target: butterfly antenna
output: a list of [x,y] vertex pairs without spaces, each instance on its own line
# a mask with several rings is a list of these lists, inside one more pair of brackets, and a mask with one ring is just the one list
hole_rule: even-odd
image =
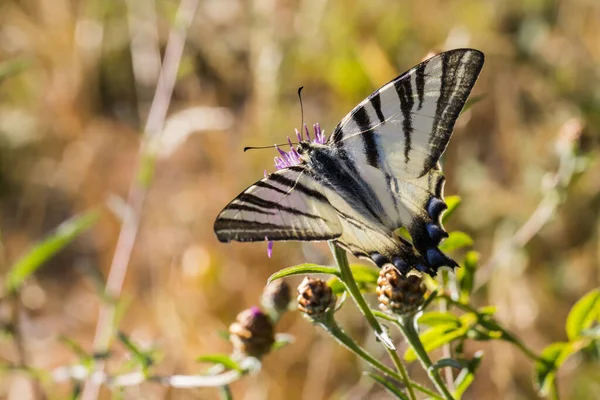
[[243,151],[245,152],[248,150],[262,149],[266,149],[284,146],[288,146],[293,145],[298,143],[281,143],[283,144],[279,144],[267,146],[250,146],[244,147]]
[[301,91],[303,90],[303,86],[300,86],[297,91],[299,99],[301,110],[301,121],[300,132],[302,132],[304,128],[304,115],[302,98]]

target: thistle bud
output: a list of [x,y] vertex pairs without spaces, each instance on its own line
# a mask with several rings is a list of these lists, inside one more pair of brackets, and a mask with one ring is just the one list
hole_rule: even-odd
[[229,327],[231,341],[235,350],[240,353],[253,357],[260,358],[268,353],[275,341],[274,334],[274,327],[267,315],[261,311],[258,307],[253,307],[238,314],[235,322]]
[[381,269],[377,284],[376,292],[378,296],[379,306],[382,311],[387,311],[399,315],[405,315],[413,313],[423,304],[426,291],[426,287],[422,282],[422,278],[417,275],[402,276],[392,265],[386,265]]
[[298,287],[298,309],[313,319],[318,319],[324,316],[327,309],[334,306],[336,301],[335,295],[330,287],[322,280],[309,277],[306,277]]
[[291,293],[289,285],[284,280],[280,279],[280,280],[275,281],[266,286],[263,292],[261,301],[262,305],[272,317],[275,321],[279,319],[281,315],[289,309],[291,298]]

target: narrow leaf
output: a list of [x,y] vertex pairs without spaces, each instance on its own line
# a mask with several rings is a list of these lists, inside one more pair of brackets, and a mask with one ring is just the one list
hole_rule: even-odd
[[460,327],[461,323],[458,317],[450,313],[444,312],[434,311],[423,313],[418,320],[420,324],[429,326],[433,327],[441,325],[450,326],[454,324],[456,327]]
[[279,333],[281,334],[276,334],[275,338],[275,342],[272,346],[271,350],[273,351],[278,350],[295,341],[295,337],[293,335],[284,333]]
[[444,240],[439,247],[443,252],[449,252],[458,250],[463,248],[468,247],[473,245],[473,239],[467,234],[463,232],[459,231],[454,231],[449,234],[449,237]]
[[6,277],[6,289],[10,292],[14,292],[18,291],[26,279],[38,270],[41,266],[45,262],[70,243],[83,232],[88,229],[96,223],[99,217],[97,212],[93,211],[80,215],[76,216],[62,223],[45,239],[36,245],[25,255],[16,262],[11,268]]
[[538,387],[540,396],[546,396],[549,392],[556,375],[557,370],[568,357],[574,353],[575,349],[571,343],[561,342],[556,342],[546,347],[542,352],[540,356],[541,360],[536,362],[534,374],[536,383]]
[[275,280],[289,276],[315,273],[328,274],[334,275],[338,277],[340,276],[339,270],[337,268],[329,266],[324,266],[316,264],[308,263],[298,265],[286,268],[279,271],[271,275],[268,280],[268,284]]
[[[419,336],[425,349],[428,353],[432,350],[439,348],[443,345],[461,337],[465,336],[467,330],[463,327],[457,330],[455,325],[450,325],[446,326],[442,325],[428,330]],[[412,348],[408,348],[404,355],[404,359],[409,362],[415,361],[417,359],[416,354]]]
[[594,289],[579,300],[572,308],[567,318],[566,325],[566,330],[568,338],[572,341],[580,337],[583,331],[591,327],[594,322],[599,320],[600,316],[600,289]]
[[[365,293],[374,291],[379,275],[379,269],[374,267],[360,264],[355,264],[350,266],[351,268],[352,274],[361,292]],[[329,280],[328,284],[336,295],[340,295],[346,291],[346,287],[340,279],[334,277]]]
[[461,370],[464,366],[463,364],[462,364],[457,360],[450,358],[443,358],[438,360],[435,364],[430,367],[431,370],[436,370],[442,368],[449,367]]
[[369,372],[365,372],[364,374],[383,386],[391,395],[398,399],[404,400],[408,400],[408,397],[396,386],[390,381],[382,376],[375,373]]
[[196,358],[196,362],[202,362],[222,365],[224,367],[229,370],[242,371],[242,369],[238,363],[232,359],[229,355],[223,354],[211,354],[207,355],[200,356]]
[[461,200],[460,196],[447,196],[444,200],[447,206],[447,208],[445,212],[442,217],[442,223],[446,223],[449,218],[454,212],[461,202]]
[[470,97],[466,102],[463,108],[460,113],[461,114],[467,111],[468,110],[477,103],[486,98],[487,94],[479,94],[481,95],[470,96]]
[[134,359],[138,361],[143,368],[147,368],[149,366],[153,364],[153,360],[148,353],[141,349],[123,332],[119,331],[117,334],[117,337],[123,344],[132,354]]
[[460,400],[462,396],[474,380],[474,375],[480,364],[483,356],[483,351],[479,351],[474,354],[473,359],[468,362],[466,367],[460,372],[455,380],[455,387],[454,396],[456,400]]
[[477,268],[480,256],[478,252],[473,251],[469,251],[466,255],[463,263],[463,267],[457,269],[457,278],[459,283],[460,289],[460,302],[468,302],[469,298],[474,286],[475,277],[475,273]]

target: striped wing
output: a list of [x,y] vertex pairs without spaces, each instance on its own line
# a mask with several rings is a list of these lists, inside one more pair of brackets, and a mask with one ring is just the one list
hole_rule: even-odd
[[357,240],[359,235],[348,235],[346,226],[342,236],[338,241],[357,255],[366,255],[379,265],[391,262],[398,266],[397,258],[409,263],[422,263],[419,268],[434,275],[439,266],[456,266],[455,262],[442,253],[438,247],[441,240],[448,235],[441,225],[441,215],[446,206],[443,197],[444,178],[438,162],[447,145],[457,119],[467,99],[483,65],[484,57],[480,51],[469,49],[459,49],[442,53],[423,62],[376,91],[353,110],[341,121],[328,141],[335,155],[358,175],[367,188],[367,192],[375,195],[379,204],[384,224],[390,232],[400,227],[407,227],[413,242],[409,249],[402,241],[394,247],[390,242],[383,252],[367,240]]
[[294,166],[273,173],[248,188],[227,205],[217,218],[214,225],[214,231],[221,242],[237,241],[246,242],[270,240],[329,240],[339,237],[342,232],[342,225],[335,211],[326,197],[321,191],[325,189],[309,174],[303,166]]
[[466,101],[483,65],[484,57],[481,52],[471,49],[457,49],[440,54],[423,62],[376,91],[351,111],[338,125],[329,140],[329,144],[335,147],[357,165],[367,164],[386,171],[391,175],[404,179],[417,178],[425,174],[435,166],[446,147],[456,120]]

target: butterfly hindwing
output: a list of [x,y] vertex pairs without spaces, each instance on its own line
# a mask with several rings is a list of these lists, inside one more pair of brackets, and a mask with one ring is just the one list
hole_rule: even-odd
[[340,220],[324,194],[322,186],[301,166],[293,166],[273,173],[248,188],[237,197],[220,213],[215,222],[214,229],[219,240],[223,242],[235,241],[293,240],[329,240],[339,237],[342,232]]

